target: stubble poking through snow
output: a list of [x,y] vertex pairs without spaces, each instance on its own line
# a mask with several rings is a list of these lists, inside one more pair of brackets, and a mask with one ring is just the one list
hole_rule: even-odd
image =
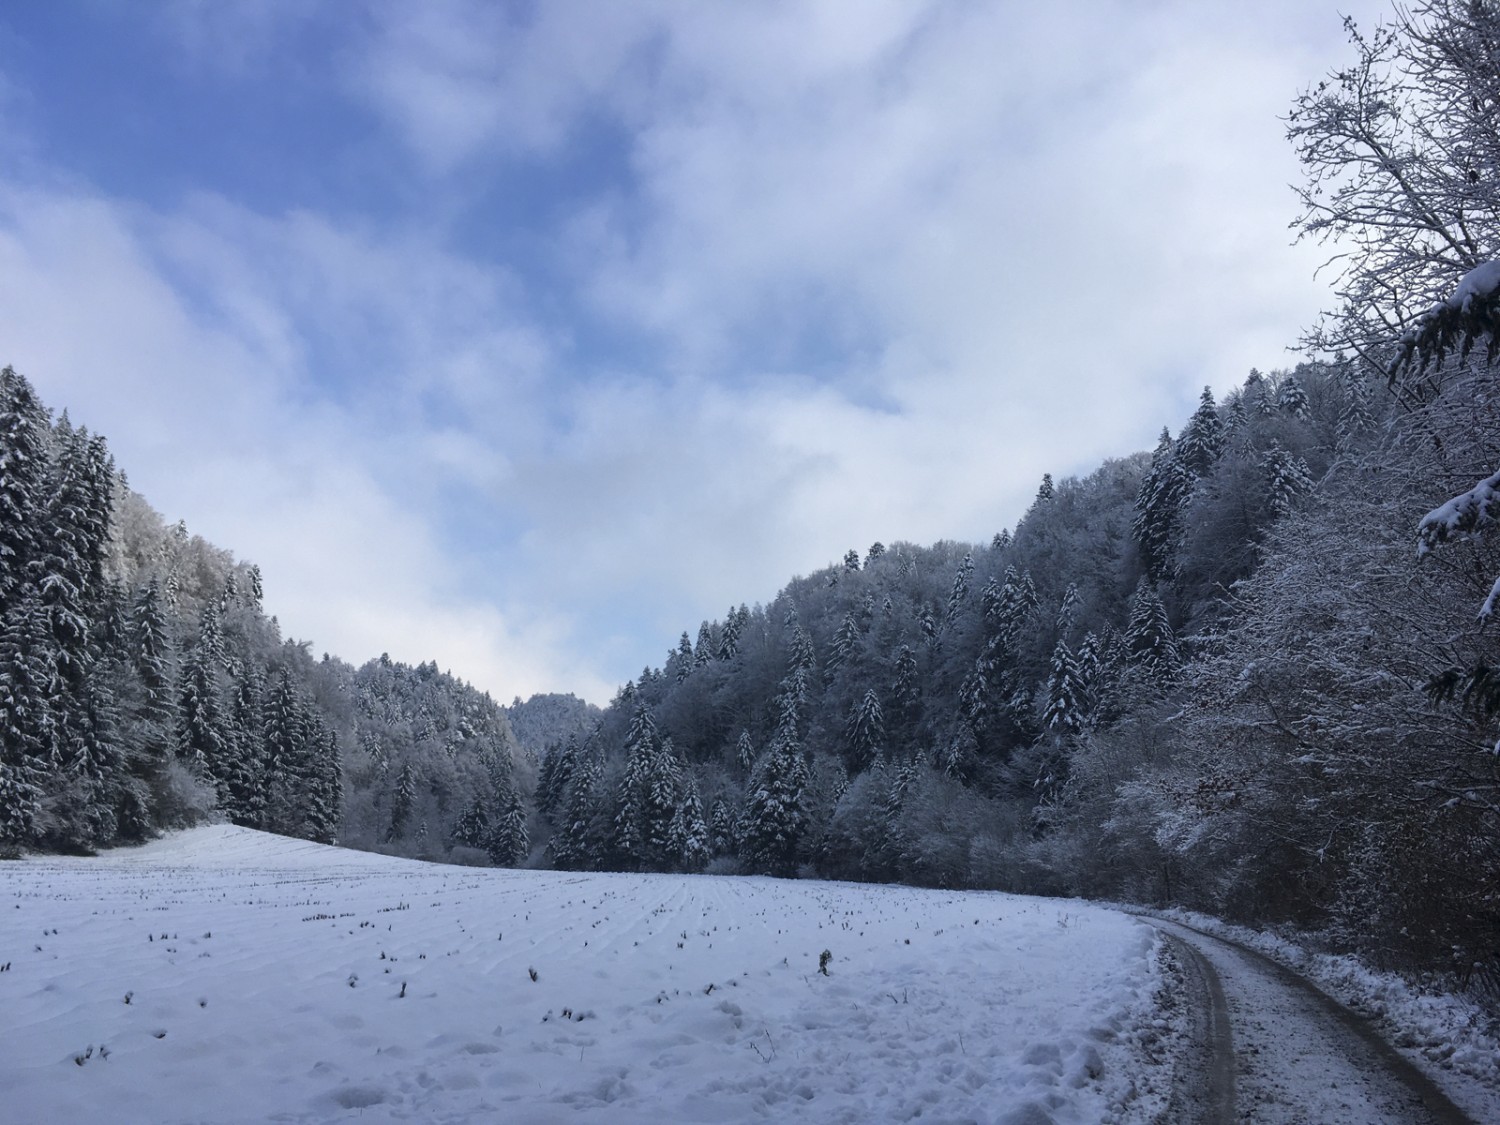
[[0,1011],[0,1088],[14,1120],[211,1121],[287,1120],[580,1122],[944,1120],[1082,1122],[1143,1120],[1151,1111],[1134,1030],[1147,1022],[1157,981],[1152,933],[1120,914],[1076,903],[886,887],[754,879],[471,870],[387,859],[217,826],[94,859],[36,858],[0,867]]

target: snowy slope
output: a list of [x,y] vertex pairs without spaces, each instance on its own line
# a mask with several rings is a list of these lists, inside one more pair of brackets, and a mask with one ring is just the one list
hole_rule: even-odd
[[[1143,1062],[1157,980],[1153,932],[1121,914],[1084,904],[986,894],[761,879],[521,872],[443,867],[334,849],[228,827],[209,827],[94,859],[34,858],[0,865],[0,1040],[0,1121],[444,1121],[569,1122],[902,1121],[1104,1122],[1148,1120],[1168,1079]],[[817,971],[822,950],[832,953],[826,977]]]

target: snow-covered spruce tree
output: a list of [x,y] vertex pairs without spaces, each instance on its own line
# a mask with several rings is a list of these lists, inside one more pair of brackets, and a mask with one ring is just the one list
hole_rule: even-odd
[[1164,428],[1147,474],[1138,493],[1131,532],[1139,547],[1147,575],[1155,582],[1171,576],[1180,533],[1183,509],[1192,490],[1192,477],[1178,454],[1169,432]]
[[614,845],[624,863],[637,870],[666,870],[672,865],[670,837],[672,819],[677,805],[680,782],[680,769],[671,740],[661,738],[648,711],[642,704],[636,710],[627,739],[625,765],[618,792]]
[[46,652],[51,640],[35,590],[29,590],[4,614],[0,643],[0,840],[12,844],[36,843],[41,833],[41,799],[50,779],[62,769],[49,686],[52,662]]
[[702,871],[712,856],[711,832],[705,820],[697,783],[689,775],[682,784],[682,796],[674,812],[669,834],[671,852],[675,856],[678,869],[691,873]]
[[576,734],[570,734],[564,742],[552,744],[545,753],[538,779],[535,799],[539,813],[555,822],[555,815],[563,795],[576,767],[578,755],[578,742]]
[[1289,512],[1300,499],[1312,490],[1313,482],[1308,467],[1304,461],[1273,442],[1262,458],[1262,468],[1266,481],[1266,488],[1272,513],[1279,517]]
[[825,664],[825,676],[831,683],[840,668],[855,655],[859,647],[862,635],[859,621],[854,612],[850,611],[844,615]]
[[1149,681],[1159,687],[1166,687],[1175,676],[1181,663],[1180,652],[1164,606],[1153,584],[1143,578],[1137,588],[1132,605],[1130,619],[1125,635],[1126,647],[1132,664],[1144,671]]
[[[416,795],[416,777],[413,765],[409,761],[404,763],[397,777],[392,799],[390,824],[384,841],[391,844],[405,836],[410,826]],[[272,745],[268,736],[266,745],[268,753]],[[270,774],[270,761],[268,756],[267,761],[267,773]]]
[[1210,387],[1205,386],[1197,409],[1181,432],[1177,450],[1182,464],[1193,478],[1203,477],[1212,471],[1223,451],[1225,437],[1224,428]]
[[220,669],[222,653],[217,627],[217,609],[210,604],[203,608],[199,637],[186,655],[179,702],[178,753],[196,776],[211,786],[217,786],[230,747],[222,714]]
[[[273,678],[263,705],[263,751],[265,796],[263,829],[283,835],[296,836],[304,822],[307,772],[307,730],[302,706],[289,669],[283,666]],[[397,818],[393,816],[393,837],[398,835],[395,825]],[[398,783],[398,802],[401,790]]]
[[226,723],[228,750],[218,780],[221,810],[233,823],[247,827],[257,827],[264,821],[266,797],[262,704],[263,686],[259,672],[252,667],[241,671],[234,681]]
[[849,773],[856,774],[868,768],[884,750],[885,740],[884,719],[878,695],[873,689],[867,689],[860,701],[853,707],[844,725],[843,738],[844,759]]
[[15,602],[17,589],[29,575],[29,567],[36,550],[39,513],[44,500],[47,466],[45,445],[51,425],[29,382],[9,365],[0,371],[0,613],[6,610]]
[[741,860],[748,871],[781,876],[793,876],[797,871],[803,838],[808,829],[807,809],[809,773],[794,723],[783,722],[751,779],[738,833]]
[[1084,727],[1085,707],[1083,693],[1082,675],[1074,656],[1064,640],[1059,639],[1054,649],[1051,669],[1046,687],[1046,702],[1042,722],[1047,730],[1067,734],[1077,733]]
[[490,806],[489,831],[482,845],[488,853],[490,860],[498,866],[513,867],[523,863],[530,848],[530,838],[527,828],[525,810],[515,784],[514,771],[509,756],[490,750],[484,756],[484,765],[492,787]]
[[1310,415],[1310,407],[1307,395],[1296,375],[1288,372],[1281,380],[1277,392],[1277,405],[1279,409],[1299,420],[1306,421]]
[[566,870],[596,870],[604,860],[605,844],[597,827],[604,818],[602,764],[596,755],[586,743],[581,749],[578,763],[564,791],[561,803],[561,821],[548,844],[555,867]]

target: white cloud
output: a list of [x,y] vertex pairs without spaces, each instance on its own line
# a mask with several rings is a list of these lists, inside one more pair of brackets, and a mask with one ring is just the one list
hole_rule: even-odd
[[[471,437],[432,433],[426,449],[403,443],[403,434],[371,424],[384,411],[361,412],[322,397],[314,387],[297,315],[359,315],[340,285],[313,309],[294,312],[281,293],[266,292],[247,260],[269,248],[253,238],[234,246],[213,241],[193,220],[139,214],[91,197],[13,189],[0,191],[0,328],[9,361],[31,377],[49,405],[70,407],[75,419],[105,433],[134,486],[170,519],[185,518],[193,531],[263,565],[268,611],[278,614],[287,633],[358,662],[384,651],[411,662],[431,659],[501,696],[573,688],[599,698],[610,688],[597,670],[568,651],[557,627],[543,617],[521,623],[463,586],[462,571],[424,504],[425,490],[405,495],[389,478],[485,474],[484,454]],[[311,267],[292,250],[298,245],[347,287],[376,263],[359,254],[335,269],[302,218],[282,227],[264,220],[251,224],[280,243],[282,276]],[[223,297],[209,305],[197,300],[201,286]],[[409,330],[418,348],[431,342],[423,331]],[[405,339],[408,331],[388,325],[392,338]],[[230,208],[215,211],[232,228]],[[418,278],[424,263],[406,260]],[[192,247],[190,262],[175,252]]]
[[[765,5],[562,3],[519,8],[449,0],[432,4],[374,3],[339,52],[343,76],[420,164],[415,210],[382,226],[344,214],[271,214],[207,193],[166,214],[59,187],[0,190],[0,337],[48,398],[106,432],[132,478],[158,508],[264,565],[270,602],[289,632],[349,657],[431,658],[504,697],[535,689],[576,690],[598,699],[695,623],[877,539],[985,538],[1023,512],[1043,471],[1066,474],[1152,444],[1161,424],[1180,425],[1205,382],[1223,392],[1252,366],[1273,367],[1320,303],[1313,250],[1286,246],[1296,170],[1277,120],[1295,90],[1343,57],[1334,12],[1291,0],[1260,8],[1195,4],[957,5],[853,0]],[[555,174],[576,206],[563,225],[529,233],[545,260],[496,262],[454,233],[510,221],[462,211],[474,178],[518,167]],[[626,163],[595,183],[572,145],[598,121],[620,131]],[[234,26],[193,5],[178,10],[184,44],[206,54]],[[273,43],[287,28],[256,22],[246,40]],[[533,270],[546,275],[550,295],[543,326]],[[631,338],[629,353],[606,355],[612,338]]]

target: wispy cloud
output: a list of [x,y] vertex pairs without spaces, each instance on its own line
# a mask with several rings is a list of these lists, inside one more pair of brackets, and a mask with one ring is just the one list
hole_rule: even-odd
[[[154,203],[47,165],[48,137],[25,138],[37,161],[26,182],[0,179],[0,330],[7,356],[109,438],[136,483],[161,509],[265,567],[271,604],[290,631],[347,657],[431,658],[503,696],[550,688],[602,698],[687,628],[875,539],[985,538],[1021,514],[1042,472],[1069,473],[1150,443],[1161,423],[1180,421],[1205,382],[1226,390],[1253,365],[1274,366],[1320,304],[1312,251],[1286,246],[1294,167],[1277,119],[1295,90],[1341,57],[1336,13],[1291,0],[1254,11],[1190,3],[1017,6],[844,2],[734,6],[669,3],[502,5],[446,0],[351,6],[345,25],[310,28],[294,8],[176,4],[152,32],[195,65],[232,53],[237,91],[276,73],[323,66],[336,77],[318,93],[347,99],[373,122],[371,135],[327,137],[330,164],[380,170],[348,204],[268,202],[218,182]],[[289,158],[261,136],[264,161]]]

